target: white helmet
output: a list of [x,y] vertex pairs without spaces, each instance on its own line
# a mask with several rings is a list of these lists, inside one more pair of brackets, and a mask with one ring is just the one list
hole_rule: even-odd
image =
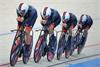
[[30,6],[24,3],[20,3],[17,10],[18,10],[18,12],[21,16],[25,16],[28,11],[29,7]]
[[51,11],[52,13],[51,8],[47,7],[45,7],[42,11],[42,16],[45,18],[49,18],[51,15]]
[[69,12],[64,12],[63,15],[62,19],[68,21],[70,20],[70,16]]
[[86,22],[87,20],[87,15],[83,15],[82,18],[82,22]]

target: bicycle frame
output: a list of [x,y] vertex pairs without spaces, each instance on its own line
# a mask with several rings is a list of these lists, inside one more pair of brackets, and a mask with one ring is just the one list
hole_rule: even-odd
[[[34,60],[36,63],[40,61],[38,60],[40,60],[42,56],[46,56],[42,54],[44,53],[44,52],[46,45],[47,47],[47,43],[46,39],[47,41],[47,36],[49,33],[46,26],[45,26],[41,29],[35,31],[40,31],[39,37],[35,46],[34,53],[34,58],[35,56]],[[43,36],[42,34],[43,31]],[[47,51],[48,53],[48,48]],[[48,55],[48,54],[47,53],[47,55]]]

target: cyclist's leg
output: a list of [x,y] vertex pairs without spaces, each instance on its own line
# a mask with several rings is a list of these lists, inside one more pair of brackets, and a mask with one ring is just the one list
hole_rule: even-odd
[[48,49],[51,50],[52,53],[54,54],[56,50],[57,43],[56,43],[57,41],[56,36],[54,34],[54,28],[50,29],[52,30],[48,30],[49,32],[49,40]]
[[37,14],[34,14],[32,18],[30,19],[32,20],[27,21],[26,24],[27,26],[25,28],[26,35],[25,36],[25,44],[26,42],[25,46],[28,47],[25,49],[29,50],[30,45],[32,41],[31,42],[32,38],[32,35],[30,35],[31,30],[32,32],[32,27],[33,27],[37,18]]
[[[65,35],[68,30],[66,28],[62,27],[62,31],[60,36],[60,40],[62,37],[65,37]],[[66,47],[66,44],[65,43],[63,44],[64,50],[68,49]],[[65,41],[66,41],[65,39],[64,43]],[[59,45],[58,44],[58,46],[59,46]],[[63,50],[63,52],[64,52],[64,51]]]
[[67,44],[65,46],[66,49],[64,50],[70,51],[71,47],[71,40],[72,36],[70,35],[69,34],[67,41],[66,40]]
[[89,27],[88,26],[83,29],[83,31],[84,29],[82,38],[81,42],[82,41],[80,45],[84,46],[85,44],[85,42],[87,38]]
[[26,26],[25,29],[25,34],[26,32],[25,36],[25,40],[26,44],[30,44],[31,43],[30,38],[31,37],[30,32],[32,31],[32,27]]
[[65,56],[67,59],[70,55],[71,43],[71,37],[72,39],[71,33],[71,29],[68,29],[67,33],[69,30],[69,33],[65,35],[69,36],[68,37],[67,41],[66,39],[65,50]]
[[87,39],[88,29],[87,27],[83,27],[82,31],[83,33],[80,41],[78,45],[78,49],[77,50],[78,54],[80,54],[85,45],[86,39]]
[[73,33],[72,29],[74,29],[77,23],[77,21],[74,21],[73,24],[72,23],[68,30],[69,31],[68,35],[69,35],[66,48],[67,48],[67,52],[69,53],[66,54],[70,55],[70,53],[74,45],[72,43],[72,33]]
[[[30,33],[32,29],[32,27],[25,27],[25,38],[24,36],[25,40],[25,41],[23,49],[24,53],[23,52],[23,61],[26,61],[24,59],[28,59],[30,56],[32,48],[32,39],[33,41],[32,37],[34,36],[30,35]],[[25,58],[26,57],[28,58]]]
[[69,34],[68,41],[68,49],[67,47],[68,51],[71,49],[71,45],[72,33],[72,29],[77,25],[72,24],[68,30],[69,31],[68,36]]
[[57,42],[56,36],[55,38],[54,34],[50,34],[49,41],[49,45],[48,45],[50,50],[51,50],[52,53],[55,53],[57,44],[56,42]]
[[[60,49],[63,46],[63,49],[64,49],[64,42],[66,41],[64,39],[65,38],[65,33],[64,32],[61,32],[60,38],[59,38],[59,42],[58,42],[58,49]],[[63,42],[62,42],[63,41]],[[63,50],[64,51],[64,50]]]

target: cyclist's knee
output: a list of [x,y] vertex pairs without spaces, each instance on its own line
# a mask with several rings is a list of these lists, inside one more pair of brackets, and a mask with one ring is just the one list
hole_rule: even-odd
[[32,38],[30,34],[30,33],[32,29],[32,27],[25,27],[26,37],[25,35],[25,40],[26,44],[30,44],[31,42]]
[[30,26],[26,26],[25,28],[25,32],[28,33],[32,30],[32,27]]

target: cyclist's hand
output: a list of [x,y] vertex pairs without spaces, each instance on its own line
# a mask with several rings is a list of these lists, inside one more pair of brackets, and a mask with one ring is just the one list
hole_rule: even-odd
[[48,28],[49,31],[53,30],[55,26],[54,24],[51,24]]
[[30,34],[30,32],[32,29],[32,27],[30,26],[26,26],[24,30],[25,30],[25,32]]
[[15,19],[19,22],[23,22],[24,18],[22,17],[18,17]]
[[46,24],[47,22],[47,20],[41,20],[41,24]]

